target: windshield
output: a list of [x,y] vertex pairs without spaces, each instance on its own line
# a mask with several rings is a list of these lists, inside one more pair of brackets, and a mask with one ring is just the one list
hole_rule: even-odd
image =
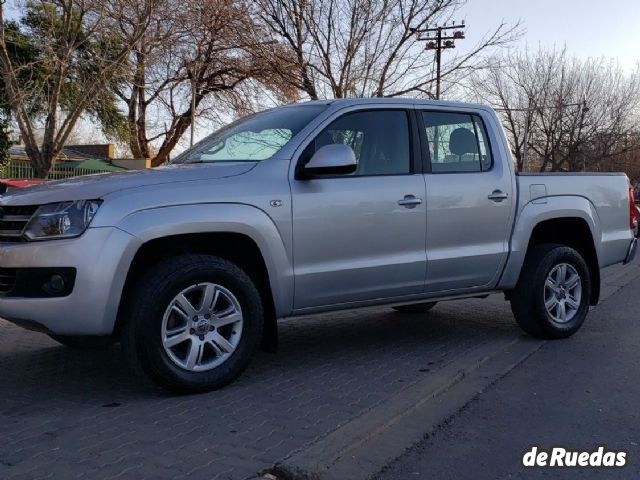
[[200,142],[174,159],[171,163],[189,163],[247,161],[260,161],[270,158],[279,152],[288,142],[294,136],[314,118],[325,109],[326,105],[298,105],[300,106],[273,109],[244,118],[221,129]]

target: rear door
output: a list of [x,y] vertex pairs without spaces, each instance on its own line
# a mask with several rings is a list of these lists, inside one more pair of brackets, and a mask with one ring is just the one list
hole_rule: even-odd
[[498,139],[489,136],[486,124],[491,118],[483,117],[481,113],[424,110],[419,115],[422,141],[425,163],[425,178],[427,197],[427,235],[426,239],[427,259],[426,292],[463,290],[476,287],[488,288],[495,283],[508,255],[511,221],[514,201],[513,175],[507,163],[498,156],[491,146],[499,144]]

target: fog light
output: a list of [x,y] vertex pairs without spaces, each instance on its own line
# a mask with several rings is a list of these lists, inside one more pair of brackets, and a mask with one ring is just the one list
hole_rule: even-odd
[[46,285],[52,292],[57,293],[62,292],[65,288],[65,280],[63,276],[59,274],[53,274],[50,278]]

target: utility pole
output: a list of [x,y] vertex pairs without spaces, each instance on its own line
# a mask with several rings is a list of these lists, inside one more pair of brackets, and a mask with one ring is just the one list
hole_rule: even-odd
[[[411,31],[418,34],[418,41],[426,41],[425,50],[435,50],[436,60],[436,99],[440,99],[441,71],[441,66],[442,50],[455,48],[455,40],[460,40],[465,38],[464,30],[466,26],[463,20],[460,24],[451,23],[451,25],[444,25],[433,27],[429,27],[422,29],[413,28]],[[419,34],[427,34],[423,38]],[[450,34],[448,34],[450,30],[455,30]]]

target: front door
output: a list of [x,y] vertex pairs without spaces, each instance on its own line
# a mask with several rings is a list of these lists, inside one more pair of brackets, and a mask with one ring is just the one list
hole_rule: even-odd
[[327,144],[343,143],[352,147],[359,163],[354,174],[292,181],[294,266],[295,274],[295,309],[369,300],[419,293],[423,292],[426,263],[425,246],[425,185],[423,176],[414,167],[415,156],[410,133],[412,127],[410,111],[396,109],[371,109],[355,111],[339,116],[318,134],[305,150],[300,161],[310,158],[314,151]]

